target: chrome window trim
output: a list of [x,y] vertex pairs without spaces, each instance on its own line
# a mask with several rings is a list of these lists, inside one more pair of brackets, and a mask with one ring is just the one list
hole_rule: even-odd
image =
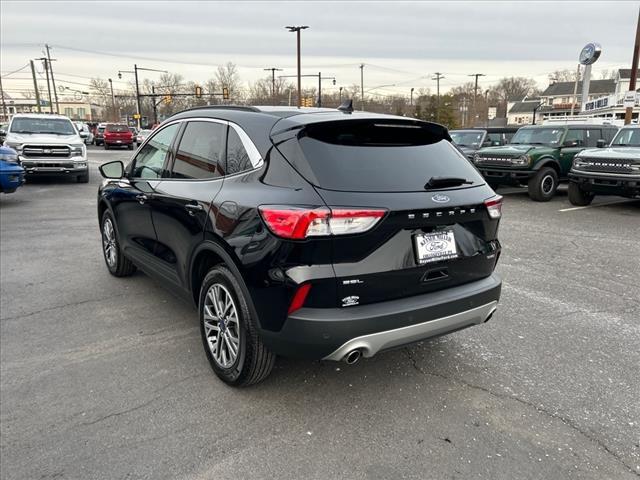
[[[246,132],[238,125],[229,121],[220,119],[205,117],[191,117],[187,118],[177,119],[162,125],[158,132],[171,125],[178,123],[182,123],[196,121],[200,121],[223,124],[233,128],[238,135],[248,155],[253,168],[239,172],[214,178],[203,178],[187,179],[167,177],[156,179],[162,181],[202,182],[212,182],[219,181],[225,178],[234,177],[252,172],[260,168],[264,165],[264,161],[257,148]],[[150,136],[143,142],[135,153],[130,163],[132,163],[139,150],[157,134],[156,132]],[[225,145],[225,156],[226,154],[226,143]]]

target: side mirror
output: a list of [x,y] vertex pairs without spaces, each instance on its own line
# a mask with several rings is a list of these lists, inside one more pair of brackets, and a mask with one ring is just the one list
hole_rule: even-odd
[[124,166],[123,162],[119,161],[112,161],[99,166],[99,170],[102,176],[107,179],[121,179],[124,175]]
[[600,139],[598,140],[597,141],[597,145],[596,143],[597,148],[604,148],[606,144],[605,140],[604,139]]

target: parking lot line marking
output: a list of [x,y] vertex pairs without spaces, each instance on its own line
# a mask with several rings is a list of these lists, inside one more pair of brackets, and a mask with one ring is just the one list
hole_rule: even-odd
[[560,212],[565,212],[585,209],[603,206],[622,203],[627,203],[635,201],[632,199],[628,199],[630,200],[619,200],[608,202],[601,203],[593,205],[582,206],[562,209],[558,210]]

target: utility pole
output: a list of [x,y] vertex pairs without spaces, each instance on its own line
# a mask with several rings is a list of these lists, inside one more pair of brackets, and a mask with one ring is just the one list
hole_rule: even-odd
[[437,84],[437,92],[436,113],[436,121],[440,120],[439,119],[440,94],[440,80],[446,78],[440,73],[442,72],[435,72],[435,77],[432,77],[432,80],[436,80]]
[[302,95],[301,90],[301,38],[300,31],[309,28],[308,26],[288,26],[284,28],[286,28],[291,32],[296,32],[297,42],[297,91],[297,105],[299,109],[301,106]]
[[[631,77],[630,78],[629,91],[635,91],[636,87],[637,73],[640,50],[640,10],[637,24],[635,42],[633,55],[632,62]],[[625,113],[625,117],[624,124],[627,125],[631,123],[633,111],[633,107],[627,107]]]
[[365,64],[361,64],[359,67],[361,71],[361,109],[363,112],[364,108],[364,91],[363,72]]
[[413,96],[414,88],[413,86],[410,90],[410,106],[413,106]]
[[111,98],[112,102],[112,120],[116,121],[116,123],[119,119],[119,115],[117,114],[115,102],[115,98],[113,88],[112,78],[108,78],[108,81],[110,85]]
[[470,126],[474,126],[476,117],[477,115],[476,104],[478,85],[478,78],[482,76],[486,76],[485,74],[479,73],[475,73],[467,76],[474,77],[475,77],[474,95],[472,107],[473,110],[472,125]]
[[50,113],[54,114],[53,113],[53,103],[51,93],[51,87],[49,79],[49,74],[48,59],[45,57],[43,57],[39,59],[43,62],[44,68],[46,75],[47,86],[48,92],[49,101]]
[[56,105],[56,113],[59,114],[59,106],[57,90],[55,84],[54,75],[52,65],[52,61],[55,61],[56,59],[51,60],[50,53],[50,49],[48,44],[45,44],[49,66],[50,71],[51,75],[52,89],[53,87],[55,101]]
[[41,107],[39,91],[38,87],[37,82],[34,63],[33,60],[30,60],[30,63],[32,75],[34,86],[35,94],[37,105],[37,109],[38,113],[41,113]]
[[342,104],[342,93],[343,87],[339,87],[339,103]]
[[278,71],[282,71],[282,69],[274,67],[270,67],[272,68],[266,68],[262,70],[267,71],[271,71],[272,73],[272,85],[271,92],[272,100],[274,105],[276,104],[275,93],[275,72]]
[[0,75],[0,94],[2,98],[3,119],[8,120],[7,109],[5,99],[5,93],[3,89],[1,77]]

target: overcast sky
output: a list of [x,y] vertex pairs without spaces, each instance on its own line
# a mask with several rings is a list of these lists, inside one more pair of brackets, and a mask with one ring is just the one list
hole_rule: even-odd
[[[365,63],[365,89],[391,84],[396,86],[378,88],[377,93],[408,92],[411,87],[435,89],[434,72],[442,72],[446,78],[440,83],[443,90],[469,81],[468,74],[485,73],[480,85],[487,86],[504,76],[526,76],[535,78],[541,87],[546,86],[548,73],[557,69],[575,69],[579,52],[586,43],[596,41],[602,45],[603,53],[594,69],[630,68],[639,2],[590,1],[518,2],[232,2],[141,1],[137,2],[50,1],[34,2],[0,0],[1,69],[4,87],[10,95],[19,96],[18,90],[29,87],[29,69],[5,77],[34,58],[41,57],[44,42],[52,45],[57,83],[82,90],[90,77],[117,78],[117,70],[132,70],[133,64],[180,73],[188,80],[203,81],[212,76],[216,66],[230,61],[237,64],[243,81],[252,81],[267,74],[261,69],[274,66],[285,69],[282,74],[295,74],[295,35],[284,30],[285,25],[310,25],[302,36],[302,73],[317,73],[338,78],[336,88],[360,82],[359,63]],[[124,77],[115,87],[127,88],[128,83]],[[156,74],[145,72],[144,77],[153,79]],[[314,79],[307,79],[304,84],[313,85]]]

